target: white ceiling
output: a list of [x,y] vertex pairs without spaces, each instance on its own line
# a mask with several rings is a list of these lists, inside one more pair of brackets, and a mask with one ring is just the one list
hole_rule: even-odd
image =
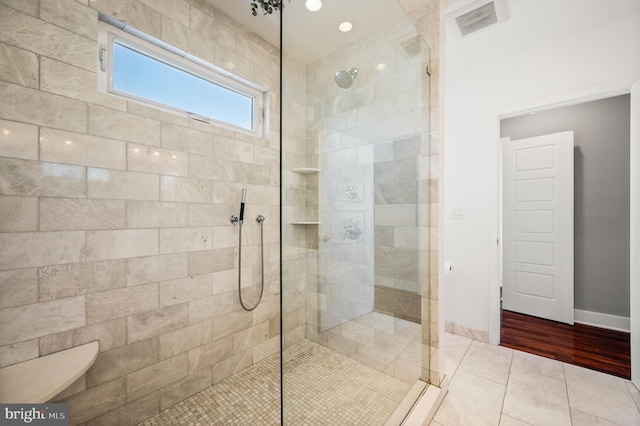
[[[352,42],[402,17],[407,12],[413,11],[428,1],[426,0],[324,0],[323,8],[317,12],[309,12],[304,6],[304,0],[284,0],[284,11],[283,42],[285,51],[302,62],[307,64],[327,55]],[[250,0],[205,0],[241,24],[275,45],[279,46],[279,33],[280,13],[264,16],[259,12],[255,18],[251,13]],[[348,33],[341,33],[337,26],[344,21],[350,21],[353,25],[353,30]]]

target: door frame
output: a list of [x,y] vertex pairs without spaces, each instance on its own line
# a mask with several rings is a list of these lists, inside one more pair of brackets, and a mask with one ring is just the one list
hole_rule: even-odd
[[[502,225],[501,208],[501,185],[502,173],[500,127],[500,120],[520,116],[528,113],[537,112],[589,102],[631,93],[631,86],[636,82],[635,78],[631,80],[618,81],[608,85],[576,91],[555,96],[528,101],[517,105],[511,105],[499,108],[490,115],[494,117],[497,137],[492,143],[494,152],[496,156],[496,167],[490,172],[494,175],[489,179],[488,198],[488,203],[493,213],[489,215],[487,242],[489,286],[488,298],[489,328],[488,332],[489,342],[496,345],[500,345],[501,315],[500,309],[501,265],[502,260],[500,254],[502,237],[501,230]],[[631,217],[632,225],[638,227],[640,224]]]

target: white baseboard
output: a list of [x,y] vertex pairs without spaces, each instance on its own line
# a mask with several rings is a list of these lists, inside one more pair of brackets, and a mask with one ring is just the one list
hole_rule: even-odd
[[594,312],[575,309],[574,312],[574,322],[617,331],[630,332],[630,318]]

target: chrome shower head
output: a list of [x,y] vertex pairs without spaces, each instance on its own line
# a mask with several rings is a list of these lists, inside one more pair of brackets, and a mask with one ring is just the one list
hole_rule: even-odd
[[344,89],[348,89],[352,86],[353,82],[357,76],[359,71],[359,70],[355,67],[348,71],[342,70],[336,72],[335,77],[336,84],[340,87]]

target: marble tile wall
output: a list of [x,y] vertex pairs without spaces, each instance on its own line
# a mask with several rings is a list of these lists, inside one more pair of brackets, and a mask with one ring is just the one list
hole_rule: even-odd
[[[279,350],[279,51],[202,0],[152,1],[148,0],[30,1],[0,0],[0,292],[0,366],[9,365],[96,340],[101,350],[93,367],[58,398],[70,404],[71,424],[134,424]],[[200,123],[96,91],[96,69],[98,12],[103,12],[221,67],[229,59],[237,65],[235,73],[271,91],[269,138],[261,138]],[[246,216],[265,215],[265,295],[261,306],[251,313],[242,311],[238,303],[237,284],[238,251],[237,230],[227,220],[238,208],[240,188],[248,188]],[[259,279],[259,227],[248,220],[244,227],[243,274],[248,297]],[[290,155],[306,158],[293,147]]]

